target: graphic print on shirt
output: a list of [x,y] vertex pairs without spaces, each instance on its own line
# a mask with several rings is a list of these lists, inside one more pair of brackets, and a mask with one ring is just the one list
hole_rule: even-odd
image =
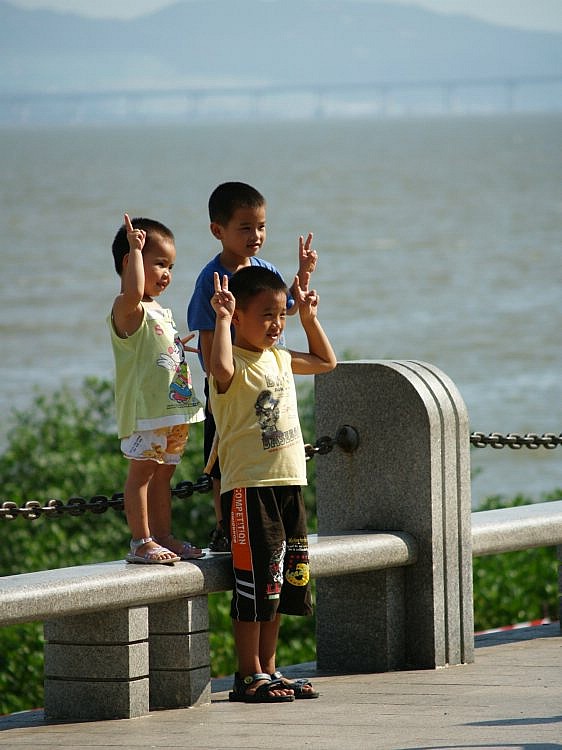
[[291,419],[283,419],[286,401],[285,397],[291,385],[290,375],[286,373],[273,375],[265,375],[266,384],[269,389],[261,391],[255,403],[255,413],[260,427],[262,444],[264,450],[276,449],[293,443],[299,440],[300,436],[298,425],[284,430],[278,424],[290,423]]
[[[157,365],[166,369],[175,374],[174,375],[169,387],[169,399],[175,402],[187,405],[193,398],[193,391],[191,379],[191,374],[186,361],[184,348],[179,335],[173,327],[174,341],[172,345],[168,346],[166,351],[161,353],[157,360]],[[158,322],[154,321],[154,332],[158,335],[164,335],[165,332],[162,325]]]

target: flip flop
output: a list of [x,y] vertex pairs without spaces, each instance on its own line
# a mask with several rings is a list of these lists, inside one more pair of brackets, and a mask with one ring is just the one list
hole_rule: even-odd
[[310,699],[319,697],[319,693],[315,690],[304,690],[304,686],[312,688],[312,683],[306,678],[291,679],[284,677],[282,673],[278,670],[271,674],[271,679],[281,682],[285,687],[293,690],[295,699]]
[[[180,552],[176,553],[180,559],[186,561],[186,560],[199,559],[205,556],[205,552],[199,548],[187,541],[181,541],[182,546]],[[154,541],[165,545],[168,540],[175,540],[172,534],[165,537],[155,537]]]
[[205,556],[206,553],[201,549],[193,545],[190,542],[184,541],[182,543],[182,550],[179,554],[181,559],[184,560],[199,559]]
[[[151,537],[148,538],[132,539],[130,543],[130,551],[126,556],[126,563],[149,564],[172,565],[178,562],[182,559],[166,547],[160,546],[150,548],[140,555],[138,549],[149,542],[156,541]],[[157,556],[163,553],[168,553],[175,556],[162,559]]]
[[[272,680],[268,674],[258,673],[242,678],[236,672],[235,677],[233,690],[229,693],[229,701],[233,702],[254,703],[272,703],[291,702],[295,700],[295,695],[272,695],[270,690],[281,689],[287,689],[287,686],[283,684],[281,680]],[[254,693],[249,694],[246,692],[254,683],[265,680],[267,681],[257,687]]]

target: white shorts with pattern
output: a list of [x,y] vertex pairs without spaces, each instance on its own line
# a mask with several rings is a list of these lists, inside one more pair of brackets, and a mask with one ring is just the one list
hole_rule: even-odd
[[180,461],[186,445],[189,433],[189,424],[184,423],[145,431],[136,432],[121,440],[121,450],[126,458],[137,460],[151,460],[161,464],[177,465]]

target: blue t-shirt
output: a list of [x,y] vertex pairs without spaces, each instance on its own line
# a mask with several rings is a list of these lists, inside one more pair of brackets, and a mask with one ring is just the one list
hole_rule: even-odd
[[[223,276],[231,277],[232,273],[223,267],[220,261],[220,254],[218,254],[202,269],[196,281],[194,291],[188,305],[187,314],[187,322],[188,330],[192,331],[215,330],[215,312],[212,307],[211,300],[214,293],[214,273],[217,272],[222,280]],[[254,256],[250,258],[250,264],[267,268],[282,278],[281,274],[273,264]],[[288,309],[294,306],[294,300],[289,292],[287,302]],[[202,356],[200,351],[199,360],[203,368]],[[200,341],[198,345],[200,350]]]

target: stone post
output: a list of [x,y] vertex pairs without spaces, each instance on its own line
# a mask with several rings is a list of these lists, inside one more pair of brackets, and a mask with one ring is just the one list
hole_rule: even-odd
[[85,721],[139,717],[149,712],[148,606],[135,607],[62,618],[44,623],[45,645],[45,681],[44,710],[46,719]]
[[179,708],[210,703],[211,697],[211,681],[209,635],[208,596],[199,596],[187,599],[181,599],[149,605],[150,709],[164,709]]
[[357,361],[340,363],[332,373],[316,377],[316,436],[334,436],[341,425],[352,425],[359,433],[360,447],[349,454],[336,447],[328,456],[317,455],[317,504],[319,536],[350,530],[406,531],[416,539],[419,547],[419,561],[412,566],[346,577],[324,578],[317,580],[317,668],[326,670],[381,671],[404,668],[430,668],[474,661],[473,628],[470,467],[470,437],[466,407],[454,383],[433,365],[414,361]]
[[556,548],[556,555],[558,558],[558,620],[560,623],[560,632],[562,632],[562,544],[558,544]]

